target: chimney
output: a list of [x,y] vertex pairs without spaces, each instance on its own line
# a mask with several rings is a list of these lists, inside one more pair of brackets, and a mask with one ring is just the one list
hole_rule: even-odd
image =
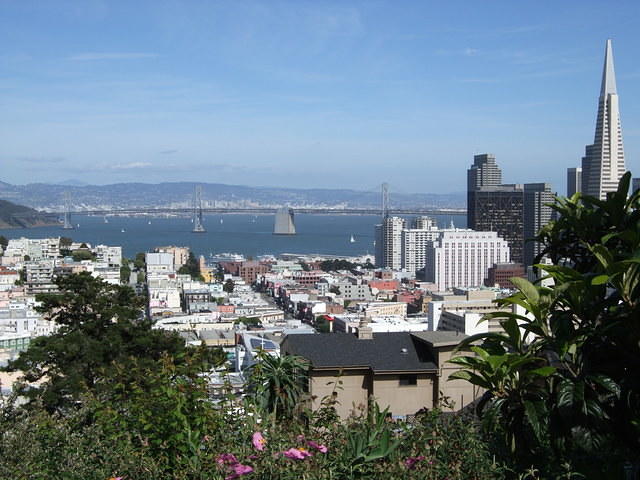
[[360,318],[360,322],[358,328],[357,336],[359,340],[373,340],[373,333],[371,327],[368,326],[368,319],[366,314]]

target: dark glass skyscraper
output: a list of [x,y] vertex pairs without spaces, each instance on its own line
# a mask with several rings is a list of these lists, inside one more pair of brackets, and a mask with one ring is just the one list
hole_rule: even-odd
[[480,154],[474,156],[474,162],[467,172],[467,198],[467,224],[468,228],[474,228],[471,223],[475,217],[475,201],[474,192],[483,187],[500,185],[502,181],[501,169],[497,166],[494,155],[490,154]]
[[542,252],[542,244],[531,240],[537,235],[541,228],[551,221],[553,214],[553,209],[548,205],[554,202],[554,194],[551,190],[551,185],[547,183],[532,183],[524,185],[523,216],[524,250],[524,263],[528,266],[532,265],[536,256]]
[[474,163],[468,171],[468,190],[467,219],[468,228],[478,231],[493,231],[508,242],[511,252],[511,261],[518,263],[522,263],[526,266],[530,265],[535,257],[541,250],[541,246],[533,242],[524,243],[526,239],[535,237],[540,229],[550,221],[553,210],[545,204],[553,203],[554,195],[549,184],[544,183],[520,184],[501,184],[501,173],[493,155],[475,155]]
[[468,227],[477,231],[490,231],[497,232],[509,245],[511,253],[511,262],[523,263],[523,202],[524,198],[522,185],[506,185],[484,186],[472,191],[468,197],[471,202],[468,206]]

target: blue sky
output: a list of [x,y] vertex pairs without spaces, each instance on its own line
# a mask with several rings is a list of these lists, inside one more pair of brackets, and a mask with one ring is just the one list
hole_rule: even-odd
[[386,180],[394,191],[443,193],[466,190],[466,171],[475,153],[495,153],[506,183],[547,181],[564,194],[566,167],[578,166],[586,144],[592,142],[605,41],[612,37],[628,169],[640,173],[640,3],[636,1],[400,1],[132,1],[56,1],[0,0],[0,180],[14,183],[55,182],[71,178],[99,184],[126,181],[199,181],[271,186],[338,187],[372,190]]

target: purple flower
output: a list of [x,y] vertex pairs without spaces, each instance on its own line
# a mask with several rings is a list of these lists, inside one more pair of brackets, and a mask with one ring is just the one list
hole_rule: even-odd
[[406,468],[410,470],[414,469],[416,464],[417,463],[421,461],[425,460],[425,456],[418,456],[414,457],[408,457],[405,461],[404,463]]
[[255,432],[252,436],[252,442],[255,449],[259,451],[263,451],[266,443],[266,441],[261,432]]
[[248,474],[253,472],[253,468],[251,466],[245,465],[237,463],[231,467],[233,473],[225,478],[225,480],[233,480],[238,478],[243,475]]
[[291,459],[302,460],[313,455],[310,452],[303,448],[291,448],[288,450],[281,453],[286,457]]
[[229,453],[224,453],[226,454],[221,454],[217,456],[216,460],[219,465],[233,465],[238,464],[238,460],[237,459],[234,455]]
[[312,448],[322,453],[327,453],[328,450],[326,446],[324,445],[319,444],[313,441],[308,441],[307,444]]

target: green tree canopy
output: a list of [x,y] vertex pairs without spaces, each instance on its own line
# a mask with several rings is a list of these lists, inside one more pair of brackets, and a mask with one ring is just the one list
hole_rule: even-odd
[[190,275],[192,279],[197,280],[203,280],[200,269],[200,265],[198,261],[190,250],[186,264],[181,267],[178,271],[179,274],[186,274]]
[[223,286],[223,291],[227,292],[228,293],[233,293],[235,286],[235,285],[232,279],[227,279]]
[[61,327],[53,335],[36,338],[18,359],[9,363],[8,369],[12,371],[22,371],[27,382],[43,381],[40,386],[23,391],[30,398],[40,398],[46,407],[51,410],[74,404],[86,390],[91,390],[101,378],[108,377],[108,371],[117,364],[125,365],[135,358],[138,366],[153,368],[164,354],[178,357],[185,352],[185,343],[179,336],[151,328],[151,322],[142,318],[142,302],[129,287],[109,284],[84,272],[77,274],[61,277],[56,280],[60,293],[37,295],[41,305],[38,310]]
[[73,242],[72,238],[62,236],[64,237],[60,237],[60,247],[67,247],[71,246]]

